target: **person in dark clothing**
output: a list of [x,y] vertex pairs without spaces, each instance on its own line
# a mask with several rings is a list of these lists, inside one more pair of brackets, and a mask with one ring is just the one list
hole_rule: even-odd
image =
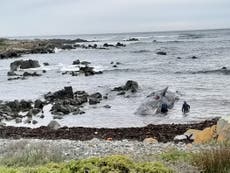
[[161,113],[167,113],[168,111],[168,105],[165,103],[164,102],[161,106]]
[[43,115],[44,112],[43,109],[44,105],[42,102],[39,107],[41,110]]
[[182,108],[182,112],[185,114],[189,112],[190,110],[190,105],[185,102],[187,101],[184,101]]

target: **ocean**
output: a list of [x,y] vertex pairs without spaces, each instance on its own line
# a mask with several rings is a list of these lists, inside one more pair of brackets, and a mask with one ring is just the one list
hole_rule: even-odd
[[[43,54],[23,55],[20,59],[32,59],[37,60],[42,64],[47,61],[51,66],[44,66],[33,70],[38,71],[45,70],[48,72],[39,77],[33,77],[26,80],[22,80],[8,81],[7,73],[10,69],[9,64],[17,59],[12,59],[0,60],[0,100],[30,99],[33,100],[40,98],[47,92],[61,89],[65,86],[71,86],[76,90],[84,90],[89,93],[93,93],[98,91],[104,94],[109,93],[109,99],[103,101],[95,106],[87,105],[82,109],[87,113],[80,115],[67,115],[61,120],[57,120],[64,126],[105,127],[132,127],[143,126],[151,124],[188,123],[200,121],[213,117],[219,116],[223,117],[230,116],[230,30],[220,30],[185,31],[163,32],[133,33],[111,34],[87,35],[53,36],[51,37],[37,37],[35,38],[58,38],[73,39],[80,38],[90,40],[94,40],[93,44],[103,45],[105,43],[116,44],[118,41],[127,45],[119,48],[112,47],[107,50],[99,49],[83,49],[79,48],[68,51],[61,50],[53,54]],[[149,94],[156,91],[164,88],[168,86],[169,90],[180,94],[180,99],[170,111],[164,116],[155,115],[143,116],[135,114],[136,110]],[[103,74],[91,76],[80,76],[62,75],[62,72],[74,69],[72,62],[77,59],[84,61],[89,61],[95,69],[103,71]],[[128,80],[132,80],[137,81],[140,86],[140,90],[135,94],[130,95],[130,97],[118,96],[110,90],[113,88],[124,84]],[[12,122],[7,122],[8,125],[27,126],[36,127],[42,125],[46,125],[52,120],[52,116],[49,112],[50,104],[45,109],[45,119],[37,119],[39,123],[35,125],[19,124]],[[186,116],[182,115],[181,108],[184,101],[187,101],[191,107],[190,113]],[[165,51],[168,55],[156,55],[157,51]],[[112,61],[121,63],[115,68],[111,63]],[[130,38],[137,38],[139,41],[124,41]],[[111,109],[104,108],[104,105],[110,105]],[[221,70],[224,66],[228,69]]]

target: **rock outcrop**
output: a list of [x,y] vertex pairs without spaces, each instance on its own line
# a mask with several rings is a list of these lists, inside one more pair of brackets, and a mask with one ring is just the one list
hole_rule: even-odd
[[124,86],[116,87],[111,91],[115,91],[122,92],[128,91],[131,91],[133,93],[137,92],[139,87],[138,83],[135,81],[129,80],[129,82],[128,80]]
[[15,61],[10,64],[10,69],[13,73],[13,71],[17,71],[18,68],[24,69],[35,68],[40,67],[40,65],[38,61],[37,60],[33,60],[29,59],[30,60],[19,60]]

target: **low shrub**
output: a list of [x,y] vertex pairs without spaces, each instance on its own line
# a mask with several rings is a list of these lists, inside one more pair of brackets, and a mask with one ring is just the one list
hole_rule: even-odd
[[194,165],[195,166],[199,167],[204,173],[229,173],[230,171],[230,147],[226,146],[219,146],[219,147],[202,151],[198,153],[193,155],[192,161]]
[[173,171],[162,164],[160,163],[154,163],[150,162],[142,163],[136,163],[134,162],[130,159],[124,156],[108,156],[110,157],[98,158],[93,158],[75,161],[72,161],[68,163],[54,164],[48,164],[48,165],[35,168],[12,168],[0,167],[0,172],[9,173],[172,173]]
[[174,163],[180,161],[190,161],[191,158],[191,154],[187,152],[181,151],[176,149],[172,149],[164,153],[160,154],[160,158],[165,161],[168,162],[172,162]]

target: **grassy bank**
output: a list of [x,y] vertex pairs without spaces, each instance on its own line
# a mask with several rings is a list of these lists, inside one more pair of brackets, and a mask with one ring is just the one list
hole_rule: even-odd
[[[149,152],[144,154],[132,152],[118,155],[111,155],[111,154],[102,156],[103,152],[99,155],[101,157],[93,157],[91,156],[79,158],[83,153],[77,157],[66,154],[67,148],[63,148],[65,145],[48,145],[44,142],[35,142],[31,143],[27,141],[21,140],[20,141],[7,144],[1,152],[0,159],[0,173],[79,173],[99,173],[103,172],[118,173],[169,173],[173,172],[178,173],[190,172],[197,173],[201,171],[205,173],[226,173],[230,172],[230,149],[229,145],[209,144],[204,148],[208,149],[200,149],[196,147],[196,150],[190,150],[192,146],[191,144],[190,149],[184,151],[174,148],[166,148],[160,152]],[[88,145],[94,145],[96,142]],[[100,150],[104,150],[98,146]],[[91,151],[89,150],[85,151],[86,152]]]
[[23,167],[25,168],[19,167],[14,168],[10,167],[0,167],[0,172],[9,173],[172,173],[173,171],[162,164],[161,163],[147,162],[143,163],[141,162],[137,163],[130,159],[124,156],[108,156],[110,157],[98,158],[93,158],[75,161],[73,161],[66,163],[52,164],[48,164],[44,166],[32,167],[34,168],[28,167]]

